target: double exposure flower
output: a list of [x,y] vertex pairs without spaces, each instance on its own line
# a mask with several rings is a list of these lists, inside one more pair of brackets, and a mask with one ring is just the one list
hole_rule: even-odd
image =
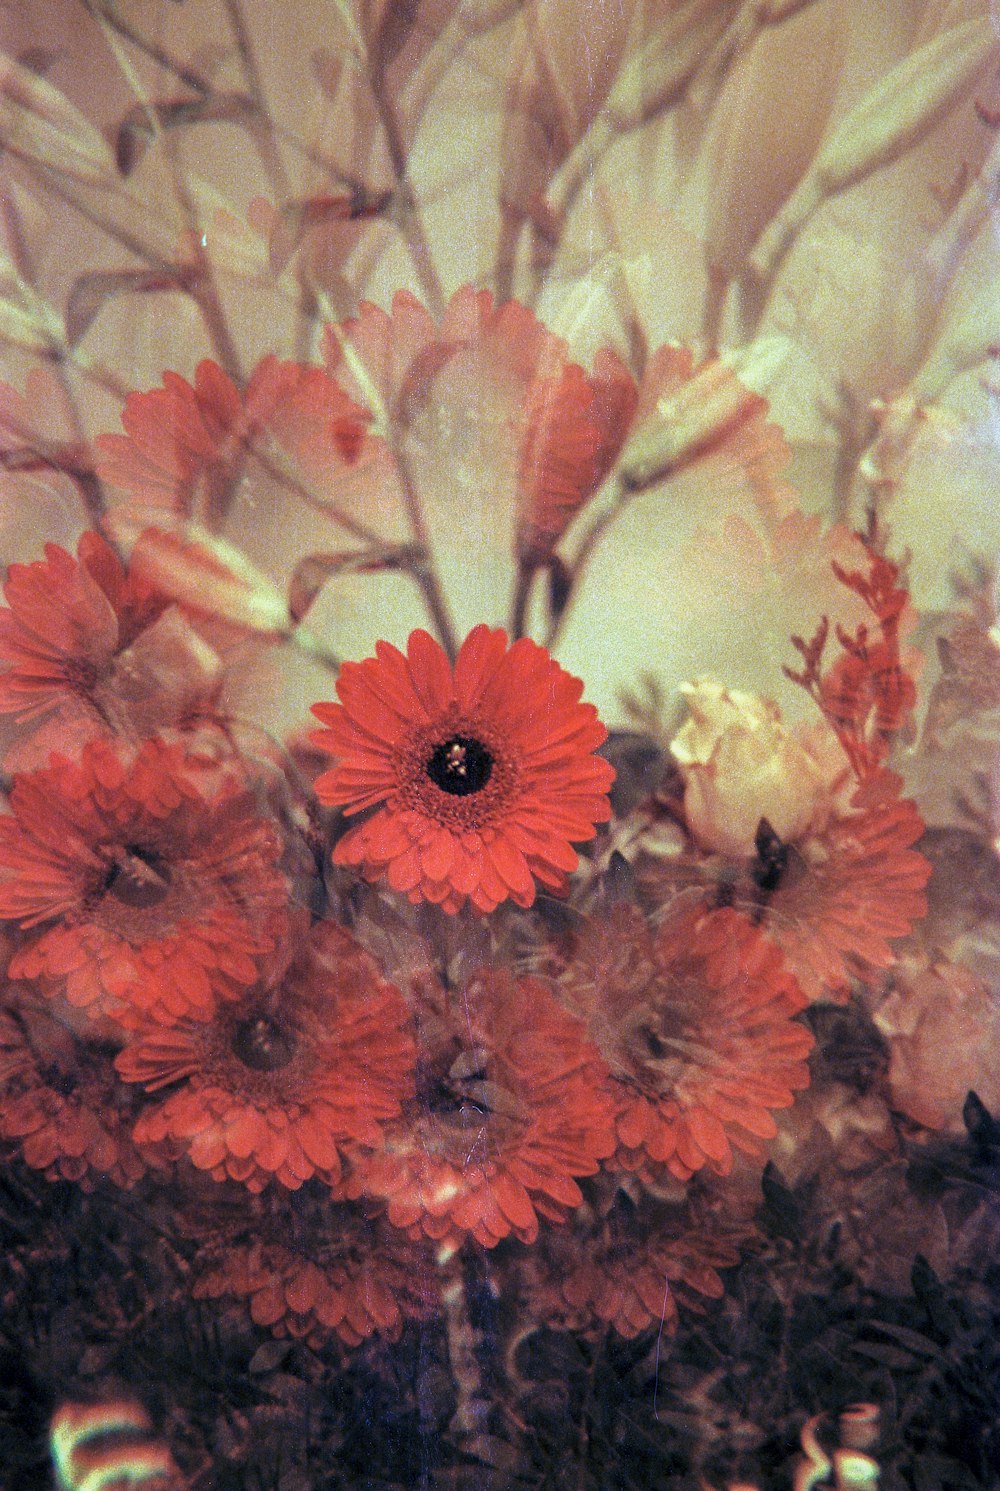
[[753,854],[760,820],[765,819],[782,841],[798,839],[811,829],[822,829],[835,793],[848,773],[848,763],[831,732],[825,728],[789,731],[782,723],[780,711],[772,702],[738,690],[728,690],[707,677],[681,688],[691,715],[669,746],[685,781],[684,810],[688,828],[702,846],[736,856]]
[[192,385],[176,372],[164,372],[162,388],[129,395],[121,416],[125,434],[101,434],[96,441],[99,475],[135,508],[146,509],[152,521],[158,512],[204,519],[211,527],[231,504],[234,486],[255,453],[277,457],[293,448],[300,455],[323,461],[326,476],[354,459],[365,427],[360,411],[322,369],[269,356],[261,359],[242,392],[215,361],[199,362]]
[[210,1021],[183,1021],[171,1029],[145,1029],[119,1054],[116,1065],[127,1081],[143,1083],[150,1092],[174,1086],[167,1098],[143,1112],[135,1127],[136,1141],[176,1158],[183,1154],[218,1181],[233,1178],[258,1193],[272,1180],[293,1191],[315,1175],[334,1187],[340,1184],[344,1146],[378,1147],[382,1142],[382,1125],[396,1114],[412,1087],[413,1041],[407,1030],[408,1010],[398,990],[381,978],[374,963],[346,932],[331,922],[316,926],[302,955],[275,990],[256,989],[239,1001],[220,1008]]
[[613,1149],[610,1098],[604,1086],[605,1067],[579,1022],[560,1007],[544,984],[534,979],[517,980],[500,970],[484,972],[462,989],[460,999],[450,1006],[441,991],[427,989],[417,1011],[420,1053],[415,1096],[405,1106],[400,1119],[387,1125],[383,1148],[358,1159],[348,1182],[349,1195],[382,1199],[391,1224],[437,1241],[445,1254],[453,1252],[467,1234],[488,1248],[510,1235],[529,1243],[537,1236],[540,1217],[559,1221],[583,1199],[576,1179],[596,1173],[599,1160]]
[[58,545],[47,544],[43,561],[9,567],[4,591],[9,606],[0,610],[0,656],[9,666],[0,679],[0,711],[29,729],[10,754],[10,765],[39,764],[50,750],[75,751],[96,735],[146,735],[178,722],[212,699],[219,685],[218,659],[162,595],[123,567],[113,549],[98,535],[89,531],[81,537],[75,559]]
[[923,966],[912,967],[904,962],[875,1011],[874,1020],[890,1045],[889,1085],[894,1108],[927,1127],[963,1133],[962,1106],[971,1088],[992,1113],[1000,1107],[1000,1088],[994,1056],[1000,1028],[1000,1014],[994,992],[967,968],[942,960]]
[[534,902],[537,881],[558,890],[578,863],[572,844],[593,838],[596,825],[611,815],[606,794],[615,774],[609,764],[592,754],[607,736],[592,706],[579,702],[583,684],[563,671],[540,646],[523,637],[508,649],[506,633],[481,625],[469,633],[452,669],[442,648],[423,630],[411,634],[406,655],[380,642],[376,658],[343,666],[336,686],[341,703],[315,705],[313,711],[326,727],[313,733],[313,742],[341,759],[314,784],[321,801],[343,805],[348,814],[376,810],[335,844],[334,862],[359,867],[370,881],[382,878],[413,901],[429,900],[454,913],[467,901],[486,913],[508,898],[525,907]]
[[591,1037],[609,1066],[615,1102],[616,1166],[651,1179],[665,1169],[683,1181],[706,1165],[720,1175],[730,1172],[734,1149],[757,1156],[777,1132],[772,1110],[788,1107],[810,1080],[806,1060],[814,1039],[794,1018],[807,1001],[774,945],[745,917],[732,909],[690,909],[686,903],[667,915],[654,935],[637,909],[625,905],[583,929],[562,975],[561,986],[569,1005],[585,1019]]
[[847,803],[838,807],[823,831],[791,845],[776,843],[766,849],[767,864],[758,878],[761,891],[760,925],[782,951],[809,998],[844,998],[853,974],[864,976],[895,962],[892,942],[907,935],[927,910],[926,886],[932,866],[914,846],[924,833],[924,824],[913,802],[901,796],[901,779],[883,769],[857,788]]
[[536,1247],[519,1260],[519,1280],[538,1317],[551,1327],[586,1332],[603,1331],[610,1325],[627,1340],[652,1327],[674,1336],[680,1325],[679,1303],[699,1312],[704,1299],[720,1299],[725,1290],[718,1271],[739,1262],[740,1242],[752,1232],[748,1225],[709,1217],[698,1204],[668,1205],[645,1198],[637,1208],[621,1191],[606,1213],[576,1215],[568,1228],[550,1229]]
[[10,976],[35,981],[95,1019],[108,1016],[126,1026],[148,1017],[169,1023],[186,1013],[207,1016],[217,1000],[235,998],[257,979],[264,960],[278,949],[289,929],[288,885],[279,868],[283,845],[273,823],[261,815],[253,796],[232,773],[206,786],[181,745],[152,740],[128,762],[108,742],[92,741],[77,764],[55,756],[48,767],[17,776],[11,794],[11,815],[0,820],[0,913],[28,932],[10,962]]
[[318,1348],[334,1334],[346,1345],[356,1346],[376,1333],[392,1343],[400,1338],[405,1320],[427,1318],[437,1302],[438,1282],[426,1253],[399,1233],[344,1206],[324,1210],[319,1236],[315,1228],[299,1237],[286,1218],[283,1233],[277,1216],[262,1238],[226,1240],[201,1252],[192,1291],[195,1298],[243,1300],[255,1324],[269,1329],[276,1338],[301,1339]]
[[131,1135],[130,1104],[121,1102],[121,1092],[106,1052],[78,1041],[43,1010],[23,999],[17,1008],[0,1009],[0,1138],[17,1143],[26,1164],[52,1180],[70,1180],[90,1190],[98,1177],[126,1188],[134,1186],[147,1169]]

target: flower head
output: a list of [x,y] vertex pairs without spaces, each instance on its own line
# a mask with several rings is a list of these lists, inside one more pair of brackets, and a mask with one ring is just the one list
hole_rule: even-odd
[[259,363],[242,392],[215,362],[204,359],[197,367],[193,385],[175,372],[164,372],[162,388],[130,394],[121,417],[126,434],[103,434],[97,440],[99,475],[134,505],[190,516],[211,517],[225,510],[232,487],[249,458],[251,449],[272,436],[280,448],[324,454],[327,467],[352,461],[364,431],[362,413],[322,370],[268,356]]
[[610,1325],[627,1340],[654,1326],[672,1336],[680,1326],[679,1303],[701,1312],[701,1300],[721,1298],[725,1290],[718,1271],[739,1262],[740,1242],[752,1232],[749,1224],[703,1215],[705,1207],[664,1205],[647,1200],[637,1209],[621,1191],[606,1214],[579,1215],[568,1229],[551,1229],[540,1244],[519,1260],[521,1281],[536,1318],[555,1328],[602,1333]]
[[38,764],[51,748],[72,753],[96,735],[147,734],[177,721],[213,696],[218,684],[217,659],[161,594],[123,567],[114,550],[97,533],[86,532],[79,541],[76,559],[54,543],[46,546],[44,561],[10,565],[4,591],[9,606],[0,610],[0,657],[10,665],[0,680],[0,712],[31,728],[31,735],[16,747],[9,765]]
[[116,1065],[127,1081],[144,1083],[148,1091],[179,1084],[163,1102],[146,1110],[136,1123],[135,1138],[175,1156],[183,1154],[218,1181],[234,1179],[259,1193],[271,1179],[293,1191],[315,1175],[335,1187],[340,1181],[343,1146],[377,1147],[382,1143],[382,1124],[397,1114],[412,1085],[413,1042],[406,1029],[409,1012],[398,990],[381,978],[374,963],[346,932],[330,922],[316,926],[305,952],[276,991],[256,990],[239,1003],[222,1007],[210,1022],[187,1021],[170,1030],[146,1029],[118,1055]]
[[777,705],[751,694],[725,688],[713,679],[704,678],[682,687],[691,716],[671,742],[670,751],[679,765],[685,784],[684,807],[688,828],[703,847],[734,855],[752,856],[761,819],[766,819],[781,840],[794,840],[826,821],[834,795],[848,771],[848,762],[830,729],[788,731],[783,725]]
[[131,1118],[106,1053],[76,1041],[64,1027],[26,1000],[15,1013],[0,1009],[0,1138],[17,1141],[26,1164],[52,1180],[69,1180],[90,1189],[98,1176],[126,1188],[134,1186],[147,1169],[130,1134]]
[[416,1094],[398,1121],[387,1125],[384,1148],[358,1160],[348,1183],[349,1194],[376,1197],[386,1202],[389,1221],[415,1237],[430,1237],[451,1253],[468,1233],[487,1248],[511,1234],[527,1243],[537,1237],[539,1216],[560,1220],[583,1199],[576,1178],[593,1174],[612,1147],[610,1098],[604,1087],[604,1066],[578,1021],[559,1007],[545,985],[535,979],[516,980],[501,972],[485,972],[464,989],[460,1005],[450,1007],[431,989],[418,1012],[420,1055]]
[[147,1017],[168,1023],[189,1012],[205,1018],[219,998],[235,998],[258,978],[263,961],[288,934],[288,887],[278,867],[283,845],[272,823],[260,814],[253,796],[232,776],[205,789],[181,746],[152,740],[126,765],[112,746],[99,740],[85,747],[79,764],[54,756],[49,767],[17,776],[11,795],[12,814],[0,821],[0,915],[16,921],[30,934],[11,958],[10,976],[36,981],[95,1018],[110,1017],[128,1027]]
[[346,1345],[356,1346],[376,1333],[389,1341],[399,1340],[405,1320],[429,1316],[436,1301],[436,1277],[426,1253],[395,1230],[359,1216],[351,1207],[335,1207],[331,1216],[327,1207],[319,1225],[299,1240],[287,1223],[278,1237],[276,1225],[266,1230],[265,1238],[225,1240],[201,1253],[192,1292],[195,1298],[244,1300],[254,1324],[268,1328],[278,1338],[302,1339],[318,1348],[334,1334]]
[[312,707],[326,728],[312,733],[315,743],[341,760],[315,783],[320,801],[344,805],[348,815],[373,807],[376,811],[335,845],[335,863],[358,866],[369,880],[382,878],[413,901],[430,900],[455,913],[467,900],[486,913],[508,898],[525,907],[534,901],[537,881],[558,889],[578,863],[572,844],[593,838],[596,824],[611,816],[607,793],[615,774],[609,764],[592,754],[607,736],[592,706],[579,702],[583,683],[564,672],[542,647],[523,637],[508,649],[506,633],[480,625],[465,639],[452,670],[441,647],[423,630],[411,634],[406,656],[387,643],[379,643],[376,658],[343,666],[336,688],[341,702]]
[[793,1018],[806,1001],[775,948],[748,919],[731,909],[684,911],[668,916],[654,936],[636,909],[621,905],[611,917],[588,924],[561,980],[568,1002],[586,1019],[590,1035],[609,1065],[616,1104],[616,1165],[649,1178],[666,1169],[683,1181],[704,1166],[726,1175],[733,1164],[733,1148],[755,1155],[778,1132],[771,1111],[790,1106],[796,1091],[809,1085],[806,1058],[814,1042],[809,1032]]
[[876,772],[858,787],[848,803],[838,807],[822,833],[810,835],[796,845],[769,844],[762,891],[764,908],[757,910],[761,928],[780,949],[809,998],[844,999],[853,975],[870,976],[873,970],[888,968],[895,960],[891,942],[907,935],[928,910],[925,889],[931,874],[931,863],[914,847],[925,827],[913,801],[900,797],[901,779],[884,769]]
[[889,1084],[894,1108],[927,1127],[963,1133],[962,1106],[972,1089],[991,1112],[1000,1110],[1000,1081],[995,1056],[1000,1028],[1000,1013],[994,991],[967,968],[940,959],[922,966],[904,965],[894,977],[888,993],[875,1011],[875,1022],[890,1044]]

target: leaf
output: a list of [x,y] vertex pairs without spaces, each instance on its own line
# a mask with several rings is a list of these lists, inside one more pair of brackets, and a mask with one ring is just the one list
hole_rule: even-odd
[[615,768],[616,776],[610,791],[612,807],[616,816],[625,816],[646,799],[650,798],[663,779],[670,763],[658,745],[645,734],[623,730],[613,730],[600,750],[600,754]]
[[194,272],[189,266],[178,266],[175,270],[159,271],[137,270],[95,271],[78,276],[72,286],[68,296],[65,316],[66,338],[70,347],[75,347],[85,334],[107,301],[122,292],[189,291],[194,281]]
[[115,160],[121,176],[128,176],[135,169],[159,130],[207,122],[237,123],[250,128],[257,117],[253,100],[245,95],[214,93],[201,98],[166,101],[149,105],[137,104],[129,110],[118,127],[116,137]]
[[337,222],[347,222],[376,217],[385,211],[391,200],[392,192],[369,194],[362,187],[351,192],[315,195],[288,201],[278,208],[272,228],[270,247],[271,269],[280,274],[300,244],[305,233],[311,228]]
[[911,1282],[914,1294],[926,1311],[935,1329],[949,1340],[959,1328],[959,1323],[946,1297],[944,1289],[933,1267],[922,1253],[917,1253],[911,1271]]
[[867,1322],[868,1328],[889,1336],[916,1354],[931,1357],[940,1355],[940,1346],[919,1332],[906,1327],[887,1322],[871,1320]]
[[762,1176],[762,1189],[766,1205],[764,1219],[771,1230],[794,1241],[801,1235],[800,1209],[795,1197],[780,1175],[773,1163],[768,1162]]
[[271,1340],[264,1343],[254,1352],[248,1365],[248,1371],[252,1374],[259,1374],[270,1373],[282,1364],[289,1353],[290,1345],[288,1341]]
[[913,1371],[918,1369],[919,1363],[912,1353],[891,1345],[878,1343],[856,1342],[849,1347],[852,1351],[892,1369]]
[[335,575],[375,573],[403,568],[412,563],[414,556],[412,549],[404,546],[395,549],[329,552],[308,555],[298,563],[289,584],[288,609],[292,622],[297,625],[306,615],[328,580]]
[[616,849],[611,856],[606,870],[599,880],[599,896],[601,905],[609,907],[621,903],[634,903],[637,899],[635,875],[630,862]]
[[100,132],[58,89],[34,71],[6,54],[0,53],[0,140],[11,153],[34,164],[91,184],[112,178],[113,160],[107,144]]
[[373,79],[380,79],[407,42],[419,14],[420,0],[391,0],[382,8],[377,29],[370,45],[370,63]]
[[969,1090],[962,1109],[963,1119],[969,1136],[977,1145],[985,1150],[1000,1145],[1000,1123],[992,1116],[975,1091]]

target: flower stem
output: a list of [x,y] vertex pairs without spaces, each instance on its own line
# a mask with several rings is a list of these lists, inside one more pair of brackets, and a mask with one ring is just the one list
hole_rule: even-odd
[[442,1290],[450,1365],[457,1392],[457,1406],[449,1427],[459,1440],[466,1440],[483,1431],[488,1405],[483,1395],[481,1371],[475,1350],[475,1334],[469,1315],[466,1284],[460,1253],[442,1251],[439,1257],[445,1276]]

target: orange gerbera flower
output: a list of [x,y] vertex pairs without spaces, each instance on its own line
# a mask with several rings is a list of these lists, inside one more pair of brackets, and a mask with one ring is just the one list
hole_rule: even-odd
[[413,901],[430,900],[455,913],[467,900],[486,913],[509,897],[522,906],[533,904],[536,880],[560,889],[579,859],[571,844],[594,838],[595,825],[611,816],[607,792],[615,776],[612,766],[591,754],[607,737],[593,707],[580,702],[583,683],[564,672],[541,646],[523,637],[508,649],[506,632],[479,625],[465,639],[452,670],[441,647],[423,630],[411,633],[406,657],[388,643],[378,643],[377,658],[343,666],[337,685],[340,704],[316,704],[312,710],[327,728],[313,732],[312,741],[341,760],[314,784],[320,801],[344,805],[349,815],[374,807],[377,811],[339,840],[332,855],[337,864],[359,866],[369,881],[382,878]]
[[4,590],[9,608],[0,608],[0,657],[10,665],[0,680],[0,711],[33,728],[29,741],[15,750],[9,765],[36,764],[52,749],[72,753],[98,734],[149,734],[182,718],[213,697],[218,681],[215,659],[166,600],[125,568],[103,537],[88,531],[79,540],[76,559],[57,545],[46,545],[44,561],[10,565]]
[[912,847],[922,836],[925,826],[913,802],[900,796],[901,779],[885,769],[873,772],[854,793],[848,808],[835,813],[823,832],[794,845],[773,845],[761,893],[763,909],[757,912],[763,930],[782,951],[806,994],[812,999],[845,999],[852,975],[866,976],[895,962],[891,941],[908,935],[914,924],[928,912],[925,888],[931,873],[930,861]]
[[131,1137],[131,1118],[107,1055],[74,1040],[66,1029],[25,1000],[16,1013],[0,1010],[0,1138],[17,1141],[26,1164],[53,1180],[70,1180],[90,1190],[96,1175],[128,1189],[136,1183],[147,1169]]
[[674,1335],[680,1323],[678,1305],[683,1304],[695,1311],[703,1310],[700,1300],[721,1298],[725,1290],[718,1271],[739,1262],[740,1242],[752,1232],[750,1225],[701,1217],[699,1208],[673,1206],[646,1200],[638,1208],[621,1192],[606,1216],[575,1218],[572,1227],[549,1231],[538,1247],[519,1259],[522,1286],[537,1320],[552,1327],[580,1332],[602,1331],[610,1325],[627,1340],[652,1327]]
[[[164,509],[180,516],[210,518],[224,508],[251,448],[266,432],[274,435],[280,446],[309,449],[322,443],[326,460],[352,461],[364,432],[365,416],[323,370],[266,356],[258,365],[242,392],[216,363],[207,359],[198,364],[193,386],[175,372],[164,373],[163,388],[129,395],[121,418],[126,434],[105,434],[97,437],[98,471],[103,480],[141,506]],[[320,428],[325,440],[316,439]]]
[[578,1021],[559,1007],[545,985],[534,979],[516,981],[501,972],[484,972],[450,1006],[441,991],[426,989],[418,1013],[420,1056],[416,1093],[399,1120],[386,1126],[384,1148],[358,1160],[348,1183],[348,1194],[385,1200],[389,1221],[415,1237],[437,1239],[444,1253],[453,1253],[467,1233],[488,1248],[510,1234],[527,1243],[537,1236],[539,1215],[558,1221],[583,1200],[575,1178],[594,1174],[613,1146],[610,1097],[604,1086],[605,1068]]
[[168,1023],[187,1013],[208,1016],[218,998],[235,998],[258,978],[263,958],[273,953],[288,931],[288,887],[278,867],[283,845],[273,823],[261,816],[252,795],[234,778],[225,776],[210,789],[201,786],[181,746],[152,740],[126,765],[109,743],[92,742],[77,764],[54,756],[50,767],[16,777],[10,800],[13,815],[0,820],[0,913],[33,932],[10,960],[10,977],[38,981],[96,1019],[110,1017],[129,1027],[145,1016]]
[[278,1338],[302,1339],[318,1349],[334,1334],[347,1346],[356,1346],[376,1333],[391,1343],[399,1339],[406,1319],[427,1319],[437,1302],[439,1275],[424,1252],[398,1232],[363,1217],[347,1206],[326,1209],[316,1228],[300,1243],[286,1222],[283,1239],[269,1235],[277,1229],[272,1225],[264,1238],[227,1240],[199,1255],[198,1273],[191,1290],[195,1298],[245,1300],[254,1324],[268,1328]]
[[621,905],[606,919],[591,921],[583,932],[561,980],[569,1003],[586,1019],[592,1039],[608,1062],[616,1102],[617,1166],[653,1179],[663,1166],[683,1181],[705,1165],[723,1176],[731,1170],[734,1148],[756,1156],[777,1131],[771,1110],[791,1106],[795,1091],[808,1086],[807,1056],[814,1042],[810,1033],[792,1018],[807,1002],[777,950],[749,920],[733,910],[683,909],[652,934],[637,909]]
[[125,1080],[144,1083],[150,1092],[175,1083],[181,1084],[164,1102],[143,1112],[135,1127],[136,1142],[160,1147],[171,1156],[184,1155],[219,1182],[231,1177],[258,1193],[272,1179],[293,1190],[315,1175],[335,1186],[341,1179],[341,1151],[347,1143],[374,1148],[382,1143],[382,1123],[399,1113],[402,1100],[412,1090],[413,1042],[407,1031],[408,1010],[398,989],[382,980],[373,961],[342,928],[328,922],[314,928],[308,947],[281,985],[271,991],[257,990],[239,1003],[221,1008],[210,1022],[185,1021],[173,1029],[145,1031],[119,1054],[116,1063]]

